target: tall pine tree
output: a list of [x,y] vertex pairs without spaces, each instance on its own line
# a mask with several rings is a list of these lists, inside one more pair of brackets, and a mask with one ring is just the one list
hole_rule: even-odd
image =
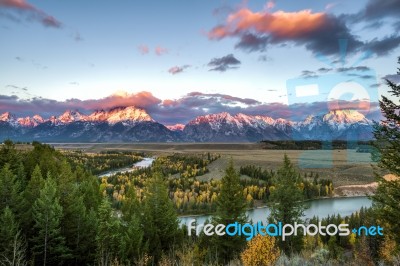
[[[379,186],[374,196],[372,197],[379,220],[383,222],[386,227],[384,233],[392,235],[398,246],[400,245],[400,203],[400,127],[400,85],[396,84],[386,78],[386,82],[390,89],[391,98],[382,95],[382,99],[379,103],[383,117],[384,117],[380,124],[375,124],[374,135],[376,139],[376,147],[380,153],[379,167],[385,171],[397,176],[397,180],[387,180],[378,174],[376,174]],[[397,61],[400,65],[400,56]],[[400,76],[400,67],[397,73]]]
[[172,202],[169,197],[167,187],[163,177],[160,171],[156,170],[147,184],[147,189],[144,201],[144,215],[143,220],[147,250],[156,262],[161,258],[162,253],[174,247],[180,235],[178,227],[178,218]]
[[139,202],[136,196],[136,190],[133,185],[126,191],[126,196],[121,209],[122,213],[122,220],[123,218],[122,228],[124,232],[124,241],[123,245],[124,251],[124,261],[138,261],[143,245],[143,230],[141,227],[141,207]]
[[33,249],[36,263],[46,265],[57,265],[62,264],[65,259],[69,257],[69,252],[65,245],[65,240],[61,233],[61,220],[63,213],[63,211],[58,199],[56,184],[52,177],[48,175],[43,187],[40,191],[40,197],[34,202],[33,209],[33,213],[35,234],[32,240],[34,244]]
[[120,244],[122,239],[120,229],[121,231],[121,223],[119,218],[115,214],[112,208],[109,200],[105,197],[102,202],[99,208],[98,213],[98,229],[96,238],[97,248],[97,261],[99,265],[110,265],[114,260],[120,261]]
[[[220,193],[217,199],[217,211],[213,221],[214,224],[222,224],[226,225],[237,222],[243,224],[247,222],[247,218],[245,213],[247,204],[243,194],[243,188],[240,182],[240,177],[238,173],[234,168],[233,164],[233,160],[230,160],[229,164],[225,171],[225,175],[222,177]],[[225,235],[223,236],[215,236],[212,242],[214,243],[220,262],[227,263],[234,257],[239,255],[246,242],[244,236],[231,236]]]
[[14,213],[19,209],[21,200],[21,186],[20,182],[15,174],[11,171],[10,166],[7,162],[0,172],[0,212],[7,206],[11,208]]
[[26,265],[26,246],[17,222],[13,213],[7,205],[0,217],[0,234],[1,238],[0,245],[0,265]]
[[[274,223],[282,222],[282,224],[288,224],[301,223],[303,214],[305,209],[304,198],[302,191],[298,188],[297,180],[298,174],[287,155],[285,154],[282,167],[277,172],[275,184],[275,188],[271,191],[268,205],[271,211],[269,219],[269,222]],[[279,242],[281,248],[285,253],[289,254],[300,251],[302,246],[302,241],[301,236],[292,236],[288,237],[283,241]]]

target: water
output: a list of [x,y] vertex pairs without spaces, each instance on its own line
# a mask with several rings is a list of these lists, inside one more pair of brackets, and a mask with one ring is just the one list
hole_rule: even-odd
[[[303,218],[308,219],[317,216],[321,218],[327,217],[328,215],[339,214],[343,217],[348,216],[357,211],[362,207],[369,207],[372,205],[372,201],[367,197],[351,197],[349,198],[334,198],[320,199],[309,201],[305,204],[310,207],[305,211],[305,214]],[[269,209],[266,206],[261,208],[255,209],[247,211],[248,218],[254,222],[261,221],[266,221],[270,213]],[[206,219],[210,219],[212,217],[209,215],[202,215],[198,216],[185,216],[179,218],[181,225],[186,224],[187,226],[192,219],[196,219],[198,224],[203,224]]]
[[131,172],[139,168],[145,168],[151,166],[153,162],[156,159],[152,158],[142,158],[144,159],[136,163],[131,167],[120,168],[115,170],[110,171],[100,175],[98,177],[102,178],[103,177],[108,177],[120,172],[121,173]]

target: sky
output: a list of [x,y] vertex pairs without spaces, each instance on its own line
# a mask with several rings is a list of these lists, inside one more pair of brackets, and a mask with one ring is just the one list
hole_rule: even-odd
[[23,116],[37,113],[45,116],[61,114],[65,109],[77,109],[87,113],[94,110],[133,105],[145,109],[157,120],[165,124],[184,123],[198,115],[224,111],[236,113],[260,114],[286,118],[301,119],[317,110],[325,111],[330,108],[341,108],[350,104],[373,118],[377,112],[377,101],[381,95],[387,95],[387,87],[383,81],[384,77],[399,83],[397,71],[397,58],[400,54],[400,0],[377,0],[343,1],[339,0],[261,1],[174,0],[170,1],[86,1],[0,0],[0,113],[8,111]]

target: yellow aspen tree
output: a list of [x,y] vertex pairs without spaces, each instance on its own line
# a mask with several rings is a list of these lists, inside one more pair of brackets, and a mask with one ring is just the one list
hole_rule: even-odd
[[280,251],[276,244],[275,238],[267,235],[266,236],[256,235],[252,240],[247,243],[247,247],[241,254],[241,258],[244,266],[265,266],[274,265],[276,261],[280,255]]

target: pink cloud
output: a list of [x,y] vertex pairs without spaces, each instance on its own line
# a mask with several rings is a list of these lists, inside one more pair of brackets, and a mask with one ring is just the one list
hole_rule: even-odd
[[146,45],[140,45],[139,44],[138,49],[142,55],[150,53],[149,52],[149,47]]
[[55,18],[47,14],[43,11],[30,4],[24,0],[0,0],[0,7],[1,7],[18,10],[26,12],[29,16],[29,18],[33,18],[34,20],[38,21],[44,25],[44,26],[51,27],[59,28],[63,25]]
[[323,13],[314,13],[310,10],[304,10],[296,12],[290,12],[278,11],[271,13],[267,11],[257,12],[253,12],[247,8],[243,8],[231,14],[227,17],[225,25],[218,26],[211,30],[208,35],[210,39],[219,39],[252,30],[258,33],[271,34],[274,36],[282,38],[297,38],[323,27],[326,21],[326,15]]
[[163,55],[167,53],[168,53],[168,49],[164,48],[160,46],[157,46],[155,49],[155,54],[159,56]]
[[182,66],[177,66],[171,67],[168,71],[169,73],[173,75],[181,73],[186,69],[190,67],[189,65],[186,65]]
[[268,1],[266,5],[267,10],[268,9],[271,9],[275,7],[276,4],[275,1],[271,1],[273,0],[269,1]]

